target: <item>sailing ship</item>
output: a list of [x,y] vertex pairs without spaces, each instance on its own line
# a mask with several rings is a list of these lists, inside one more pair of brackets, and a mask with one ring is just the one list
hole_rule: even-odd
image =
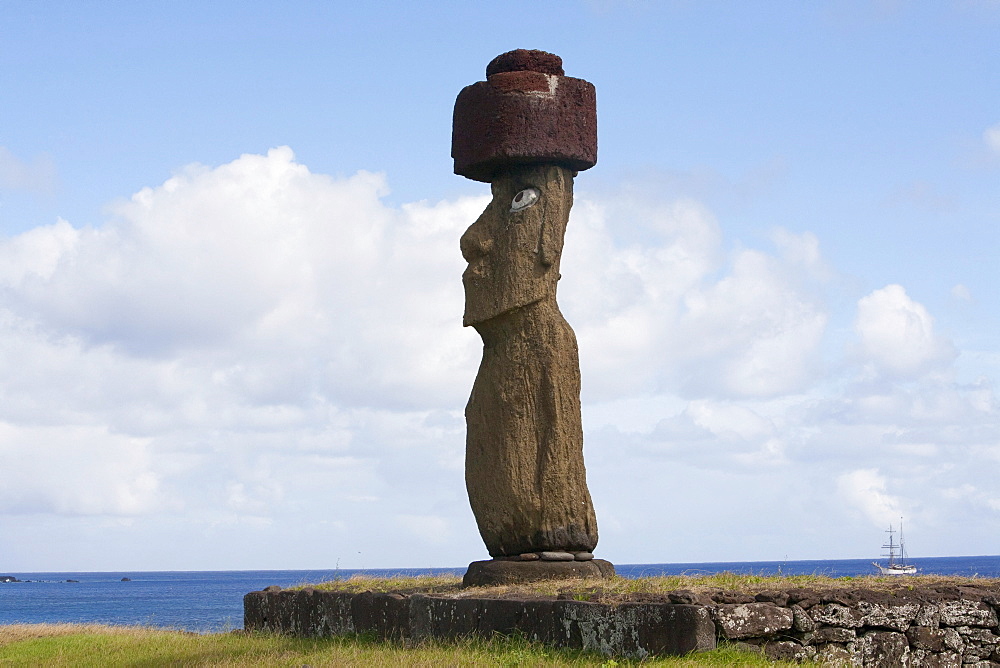
[[881,556],[888,557],[888,562],[885,566],[877,562],[872,562],[881,575],[915,575],[917,572],[917,566],[906,563],[906,557],[901,517],[898,544],[894,539],[895,532],[891,524],[885,533],[889,534],[888,542],[881,547],[888,551]]

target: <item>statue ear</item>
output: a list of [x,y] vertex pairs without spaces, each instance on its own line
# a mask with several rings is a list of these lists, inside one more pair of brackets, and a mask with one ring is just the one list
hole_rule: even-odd
[[569,212],[572,202],[572,179],[567,179],[565,171],[559,167],[551,166],[546,169],[544,188],[546,192],[545,207],[540,233],[539,248],[539,261],[545,267],[550,267],[558,262],[562,251],[566,226]]

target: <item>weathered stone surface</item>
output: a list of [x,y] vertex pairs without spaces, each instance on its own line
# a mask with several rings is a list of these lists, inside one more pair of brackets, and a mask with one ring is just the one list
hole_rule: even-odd
[[940,604],[940,624],[946,626],[978,626],[983,627],[996,626],[998,622],[997,614],[992,607],[985,603],[965,600],[950,601]]
[[[469,265],[463,276],[466,298],[464,324],[476,327],[484,342],[483,357],[466,410],[467,431],[466,484],[478,527],[491,557],[546,551],[592,552],[598,540],[596,519],[586,481],[580,408],[580,376],[576,337],[555,303],[564,234],[572,201],[572,174],[565,168],[547,165],[512,168],[492,181],[493,201],[461,238],[461,250]],[[512,212],[512,201],[525,189],[532,189],[533,204]]]
[[490,182],[504,169],[512,165],[539,164],[558,165],[579,172],[594,166],[597,158],[596,97],[594,86],[587,81],[562,75],[561,60],[552,54],[520,50],[496,57],[487,70],[487,81],[466,86],[457,97],[453,116],[452,153],[455,173],[477,181]]
[[837,667],[854,665],[851,653],[845,648],[835,643],[819,646],[814,657],[815,661],[824,666],[835,666]]
[[906,631],[906,635],[912,648],[939,652],[944,651],[945,647],[945,632],[941,629],[918,626],[913,626]]
[[856,628],[862,625],[860,615],[853,609],[845,605],[833,603],[815,605],[808,611],[814,622],[831,626],[838,626],[846,628]]
[[804,609],[808,609],[819,602],[821,597],[818,591],[808,588],[792,588],[788,590],[789,604],[797,604]]
[[861,601],[857,604],[857,608],[860,613],[862,625],[871,627],[882,628],[898,631],[906,631],[920,611],[921,605],[914,603],[899,605],[886,605]]
[[484,560],[471,563],[463,579],[463,586],[467,587],[522,583],[548,579],[571,578],[599,578],[610,577],[615,574],[613,565],[605,560],[593,559],[586,561],[524,561]]
[[712,649],[716,647],[715,628],[707,609],[697,606],[662,604],[624,604],[613,607],[590,603],[565,601],[559,603],[562,629],[558,644],[569,647],[597,651],[606,655],[620,654],[642,658],[650,655],[663,654],[677,655]]
[[841,627],[827,626],[815,629],[812,633],[810,640],[810,644],[821,644],[831,642],[837,642],[844,643],[852,641],[856,639],[856,634],[855,630]]
[[953,652],[947,652],[937,653],[919,649],[911,649],[910,658],[910,666],[913,668],[960,668],[962,664],[961,656]]
[[764,636],[771,636],[780,631],[791,629],[793,621],[793,614],[791,610],[766,603],[748,603],[750,604],[721,605],[716,607],[713,612],[713,616],[721,636],[727,639],[740,639]]
[[932,603],[922,605],[914,620],[914,624],[918,626],[937,627],[940,625],[940,613],[939,606]]
[[486,72],[487,77],[503,72],[530,71],[560,76],[564,75],[562,60],[558,55],[539,50],[516,49],[497,56],[487,65]]
[[574,559],[578,561],[586,561],[594,559],[594,554],[590,552],[577,552],[573,554]]
[[676,590],[668,594],[668,598],[672,603],[687,604],[707,604],[711,603],[711,599],[689,590]]
[[251,592],[244,597],[244,628],[280,633],[288,633],[303,637],[314,637],[356,632],[351,611],[352,595],[339,592],[322,592],[306,589],[300,590]]
[[265,631],[303,636],[337,635],[347,633],[370,633],[380,638],[451,639],[470,636],[519,635],[537,642],[595,651],[611,656],[643,657],[664,654],[680,655],[716,647],[715,626],[706,607],[689,605],[628,603],[610,605],[573,601],[458,598],[444,596],[327,592],[304,591],[253,592],[245,597],[245,628],[250,631]]
[[574,561],[574,556],[572,553],[560,551],[543,551],[538,553],[540,559],[544,561]]
[[376,593],[367,592],[354,596],[351,602],[351,611],[355,632],[372,634],[379,638],[397,638],[409,636],[409,607],[407,598],[399,594],[389,593]]
[[755,603],[757,599],[753,596],[742,592],[734,591],[726,591],[715,591],[711,596],[712,600],[717,603],[732,604]]
[[[454,639],[472,635],[478,632],[483,614],[484,602],[480,599],[453,599],[417,594],[411,596],[409,601],[408,622],[411,637],[418,640],[427,638]],[[544,638],[531,638],[540,641]]]
[[965,644],[961,637],[955,629],[951,628],[944,628],[944,642],[947,649],[957,652],[962,652],[965,646]]
[[793,613],[793,630],[804,633],[813,631],[817,627],[815,623],[809,615],[803,608],[796,604],[789,607]]
[[810,648],[791,641],[777,641],[765,644],[762,648],[765,655],[772,660],[783,661],[803,662],[813,657],[816,653],[814,648]]
[[[730,594],[719,590],[634,594],[613,594],[598,584],[591,587],[566,586],[557,597],[527,600],[477,598],[473,592],[460,595],[351,594],[310,590],[284,591],[277,587],[245,596],[245,628],[306,636],[319,636],[362,631],[394,638],[453,637],[516,633],[541,642],[639,658],[649,654],[682,653],[691,648],[709,648],[717,635],[766,653],[769,657],[801,660],[810,658],[828,665],[877,666],[991,666],[1000,663],[1000,627],[965,624],[954,626],[912,625],[903,633],[872,625],[905,618],[913,611],[905,606],[921,605],[915,616],[921,621],[934,623],[938,608],[959,602],[946,610],[946,620],[982,621],[984,588],[955,588],[943,592],[930,588],[908,587],[873,593],[861,592],[820,596],[830,602],[814,606],[818,617],[827,617],[841,625],[818,624],[796,603],[787,608],[768,603],[719,605],[710,598]],[[774,625],[759,620],[759,609],[779,610],[789,616]],[[538,562],[552,566],[582,565],[588,562]],[[528,567],[531,562],[495,562]],[[749,621],[758,621],[756,630],[749,630]],[[677,605],[666,601],[697,601]],[[581,594],[586,594],[591,601],[580,601]],[[975,599],[949,598],[974,595]]]
[[861,665],[875,667],[903,666],[907,665],[910,649],[906,637],[900,633],[888,631],[869,632],[857,640],[856,651],[861,660]]
[[787,605],[789,598],[788,592],[776,591],[766,591],[755,594],[754,599],[758,602],[768,602],[783,607]]

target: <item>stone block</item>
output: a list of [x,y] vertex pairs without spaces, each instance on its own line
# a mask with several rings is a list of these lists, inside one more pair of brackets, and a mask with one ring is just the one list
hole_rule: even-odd
[[860,657],[862,666],[870,667],[906,666],[908,662],[910,650],[907,638],[901,633],[889,631],[874,631],[866,634],[857,641],[855,653]]
[[985,603],[966,600],[959,600],[940,603],[940,625],[955,627],[962,626],[996,627],[998,623],[997,613],[992,607]]
[[369,633],[379,638],[403,638],[410,636],[409,625],[409,606],[407,598],[399,594],[391,593],[380,593],[364,592],[353,597],[351,603],[351,615],[355,632],[360,633]]
[[940,629],[917,626],[913,626],[905,632],[911,646],[915,649],[927,650],[934,652],[941,652],[945,650],[945,632]]
[[856,640],[856,634],[855,630],[841,627],[829,626],[824,626],[814,631],[810,640],[810,644],[822,644],[832,642],[844,643]]
[[714,608],[713,616],[720,634],[727,639],[741,639],[755,637],[765,637],[772,636],[780,631],[791,629],[793,622],[793,612],[786,608],[781,608],[769,603],[750,603],[748,604],[721,605]]
[[765,655],[771,660],[801,663],[812,658],[816,653],[814,648],[807,647],[791,641],[778,641],[765,644],[762,648]]
[[796,604],[789,607],[793,614],[793,630],[797,632],[805,633],[813,631],[817,627],[815,623],[809,615],[803,608]]
[[914,603],[899,605],[886,605],[861,601],[857,605],[858,611],[861,615],[861,621],[864,626],[889,629],[902,632],[907,630],[917,616],[921,609],[920,604]]
[[410,595],[409,606],[409,618],[408,623],[411,637],[415,639],[434,638],[453,639],[477,634],[482,616],[483,601],[479,599],[462,599],[442,598],[420,594]]
[[862,626],[860,615],[853,609],[847,606],[836,603],[829,603],[816,605],[809,609],[809,613],[815,623],[831,626],[838,626],[846,628],[857,628]]
[[559,645],[598,652],[607,656],[618,655],[642,658],[652,655],[679,655],[716,648],[716,628],[707,610],[701,606],[669,604],[628,603],[612,606],[585,602],[558,601],[556,618],[560,620],[557,638]]
[[487,560],[472,562],[463,578],[463,587],[488,586],[523,583],[549,579],[590,578],[604,578],[613,576],[615,572],[612,563],[599,559],[593,559],[586,561],[521,561]]

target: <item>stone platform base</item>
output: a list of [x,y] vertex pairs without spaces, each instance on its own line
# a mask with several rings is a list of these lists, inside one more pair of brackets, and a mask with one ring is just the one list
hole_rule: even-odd
[[463,578],[463,587],[476,587],[524,583],[552,579],[587,578],[607,578],[615,575],[615,568],[609,561],[598,559],[591,559],[586,561],[526,561],[486,560],[472,562]]
[[606,595],[587,585],[555,596],[501,597],[469,589],[451,593],[352,593],[341,591],[267,589],[244,596],[244,628],[250,632],[284,633],[302,637],[323,637],[346,634],[372,634],[375,638],[446,640],[472,636],[515,635],[554,646],[597,651],[605,655],[641,659],[649,655],[676,654],[712,649],[720,639],[777,660],[878,668],[921,667],[989,668],[1000,665],[1000,587],[995,580],[956,578],[946,585],[929,578],[915,577],[853,588],[794,588],[747,593],[717,589],[681,589],[658,593]]
[[693,605],[629,603],[603,604],[572,600],[533,599],[458,598],[453,595],[433,595],[365,592],[358,594],[310,589],[285,591],[273,586],[266,591],[251,592],[244,597],[244,627],[246,631],[288,634],[300,637],[327,637],[346,634],[370,634],[378,638],[419,641],[426,639],[449,640],[471,637],[491,638],[497,635],[516,636],[553,646],[594,651],[609,656],[622,656],[640,659],[652,655],[679,655],[716,648],[716,628],[706,607]]

